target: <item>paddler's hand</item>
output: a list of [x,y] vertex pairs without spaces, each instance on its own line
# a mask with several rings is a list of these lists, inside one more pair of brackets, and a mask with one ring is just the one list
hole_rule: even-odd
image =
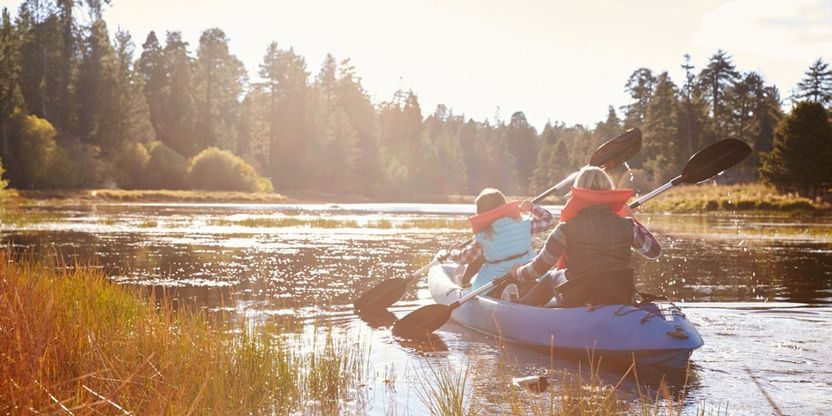
[[527,213],[531,211],[532,207],[532,203],[530,200],[526,199],[527,200],[523,200],[519,206],[521,212]]
[[523,265],[519,264],[514,264],[512,267],[511,271],[509,273],[511,277],[512,280],[520,282],[521,280],[518,274],[518,269]]

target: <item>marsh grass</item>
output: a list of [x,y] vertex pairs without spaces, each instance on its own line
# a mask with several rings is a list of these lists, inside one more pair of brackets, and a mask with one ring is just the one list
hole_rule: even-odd
[[832,213],[832,207],[827,203],[812,200],[795,194],[778,192],[773,186],[762,184],[715,185],[706,183],[698,185],[687,185],[672,188],[660,197],[653,200],[639,208],[647,212],[667,212],[694,213],[706,211],[749,211],[772,212],[776,211],[796,213],[818,213],[823,212]]
[[[497,366],[478,366],[467,361],[461,367],[452,365],[448,360],[430,359],[424,361],[425,370],[419,373],[417,379],[417,392],[419,398],[432,415],[457,416],[476,414],[501,414],[543,416],[593,415],[599,416],[629,414],[646,416],[717,415],[722,414],[722,409],[708,410],[703,402],[693,407],[686,405],[688,379],[674,393],[663,378],[654,388],[640,382],[637,367],[632,364],[614,384],[603,380],[601,359],[590,355],[585,366],[580,365],[576,371],[548,369],[545,374],[549,381],[549,388],[541,392],[525,389],[512,383],[513,378],[517,375],[512,367],[502,363]],[[477,379],[489,379],[478,387]]]
[[280,326],[271,323],[258,326],[229,325],[225,319],[213,320],[193,308],[181,307],[174,309],[166,299],[145,299],[106,280],[101,272],[86,267],[56,268],[11,260],[6,252],[0,252],[0,413],[5,414],[127,414],[331,414],[340,412],[351,400],[365,376],[367,356],[363,345],[350,336],[336,337],[331,330],[319,327],[309,350],[295,335],[285,334]]
[[59,222],[64,220],[69,216],[56,213],[34,212],[24,212],[14,208],[0,207],[0,225],[4,225],[17,227],[34,225],[55,222]]

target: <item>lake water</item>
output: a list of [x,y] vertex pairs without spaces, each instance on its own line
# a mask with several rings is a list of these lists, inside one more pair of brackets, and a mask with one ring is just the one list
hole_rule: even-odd
[[[361,395],[360,413],[376,414],[425,414],[423,383],[439,363],[458,369],[469,368],[472,399],[484,414],[502,410],[499,396],[488,393],[506,388],[494,372],[506,367],[516,375],[577,371],[579,363],[513,345],[504,345],[452,323],[437,331],[435,353],[391,337],[384,316],[365,321],[352,314],[351,301],[361,292],[385,279],[402,276],[428,262],[435,251],[467,238],[467,230],[442,225],[460,223],[471,210],[469,205],[417,204],[267,205],[213,204],[81,204],[47,202],[7,209],[0,231],[0,242],[18,252],[61,259],[68,264],[93,263],[118,283],[162,289],[177,299],[253,321],[284,318],[310,325],[323,322],[346,336],[359,338],[370,346],[368,383]],[[764,390],[785,414],[832,414],[832,361],[827,356],[832,337],[832,220],[749,217],[645,214],[638,218],[656,233],[665,251],[657,261],[636,259],[638,290],[667,296],[678,303],[705,339],[705,346],[694,352],[687,382],[668,374],[673,389],[686,387],[685,413],[728,414],[773,414]],[[390,311],[399,316],[431,302],[424,280],[413,287]],[[655,388],[657,379],[644,374],[639,385],[627,378],[619,390],[635,397],[640,387]],[[615,384],[623,374],[614,368],[600,372],[605,381]]]

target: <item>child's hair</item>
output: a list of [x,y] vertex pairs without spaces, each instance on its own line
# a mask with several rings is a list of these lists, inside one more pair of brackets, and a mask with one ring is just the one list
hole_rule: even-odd
[[477,214],[480,214],[500,206],[506,204],[506,198],[502,192],[494,188],[484,188],[476,198],[475,202],[477,209]]
[[[505,195],[497,189],[493,188],[485,188],[480,193],[475,200],[475,202],[477,209],[477,215],[501,206],[507,203]],[[483,230],[486,236],[489,240],[492,239],[494,231],[492,226],[490,225]]]
[[574,187],[595,190],[611,190],[615,188],[611,179],[605,171],[595,166],[587,166],[581,169],[575,181]]

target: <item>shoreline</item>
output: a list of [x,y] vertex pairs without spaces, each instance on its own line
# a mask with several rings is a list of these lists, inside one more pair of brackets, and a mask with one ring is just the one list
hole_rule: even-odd
[[[212,191],[154,190],[90,189],[65,191],[39,190],[11,190],[6,201],[25,202],[56,201],[146,203],[232,203],[293,204],[399,203],[467,204],[473,202],[475,195],[397,195],[368,196],[342,193],[307,192],[267,193],[256,193]],[[702,184],[683,186],[672,189],[641,207],[640,211],[653,214],[671,213],[688,214],[774,215],[779,216],[832,216],[832,205],[828,202],[810,199],[792,194],[780,194],[772,187],[763,184],[729,185]],[[562,197],[550,197],[543,202],[548,205],[562,205],[566,200]],[[513,196],[509,199],[519,199],[524,197]]]

